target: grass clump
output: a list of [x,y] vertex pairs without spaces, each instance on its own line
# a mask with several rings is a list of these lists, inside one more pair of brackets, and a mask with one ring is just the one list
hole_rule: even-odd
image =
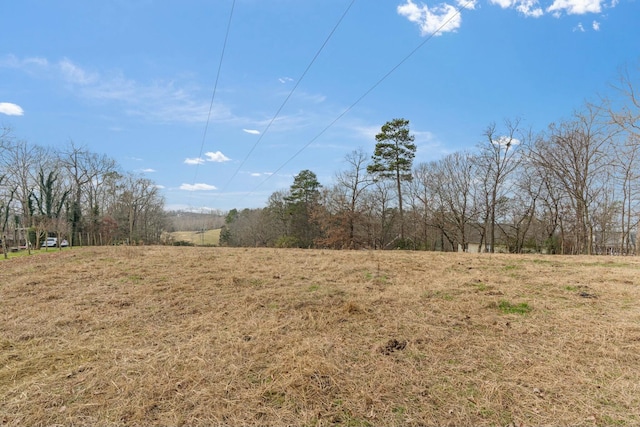
[[527,314],[532,311],[532,307],[527,303],[525,302],[517,304],[513,304],[505,300],[501,300],[498,304],[498,308],[505,314],[520,314],[522,315]]

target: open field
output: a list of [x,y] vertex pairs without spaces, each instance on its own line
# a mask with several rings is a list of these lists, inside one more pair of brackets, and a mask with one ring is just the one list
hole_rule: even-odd
[[413,252],[338,251],[125,246],[78,249],[0,261],[0,425],[351,425],[640,425],[640,258],[531,256]]
[[206,230],[203,234],[202,232],[184,231],[172,232],[171,235],[174,241],[184,241],[192,243],[197,246],[219,246],[220,235],[221,229],[214,229],[212,230]]

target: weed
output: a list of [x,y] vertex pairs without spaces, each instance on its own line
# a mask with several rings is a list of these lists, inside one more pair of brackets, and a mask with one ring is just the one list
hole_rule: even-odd
[[608,415],[604,415],[601,417],[604,425],[613,426],[620,425],[624,425],[627,423],[623,420],[616,419]]
[[438,291],[427,291],[422,294],[423,299],[424,298],[438,298],[447,301],[451,301],[454,299],[453,295],[441,290],[436,290]]
[[266,391],[262,396],[262,397],[266,403],[277,408],[283,407],[286,401],[286,397],[284,393],[276,391]]
[[392,412],[397,415],[396,416],[400,417],[404,415],[406,411],[406,408],[402,406],[397,406],[392,409]]
[[132,274],[128,276],[128,280],[132,283],[135,284],[139,284],[142,279],[142,278],[140,275]]
[[319,290],[319,285],[315,284],[314,284],[310,286],[306,289],[310,292],[314,292]]
[[374,280],[379,283],[385,283],[389,278],[389,276],[384,274],[380,274],[380,272],[376,273],[375,274],[367,271],[366,273],[365,271],[365,278],[368,280]]
[[498,305],[498,307],[503,313],[508,314],[519,314],[523,315],[528,313],[533,309],[525,302],[517,304],[513,304],[505,300],[501,300]]
[[473,285],[479,290],[477,291],[483,292],[489,289],[489,286],[481,282]]
[[255,279],[250,279],[249,284],[252,286],[258,287],[262,285],[263,284],[263,280],[254,278]]

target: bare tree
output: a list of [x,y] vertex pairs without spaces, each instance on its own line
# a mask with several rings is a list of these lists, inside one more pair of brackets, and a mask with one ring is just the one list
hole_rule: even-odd
[[504,120],[504,130],[499,131],[494,123],[489,125],[485,132],[486,141],[479,146],[479,152],[476,158],[477,173],[482,186],[484,198],[484,226],[486,237],[486,251],[495,252],[496,213],[499,208],[498,203],[505,200],[505,195],[510,191],[508,178],[521,162],[518,153],[518,148],[530,138],[520,129],[520,120]]
[[347,169],[336,174],[335,181],[335,185],[332,191],[326,193],[327,196],[331,196],[330,201],[330,206],[327,207],[337,221],[334,225],[341,229],[338,233],[345,236],[344,247],[354,249],[358,246],[362,245],[362,242],[356,240],[356,231],[362,216],[363,199],[367,189],[373,182],[370,175],[367,172],[367,165],[368,157],[361,148],[348,154],[345,158]]
[[90,152],[84,147],[78,147],[72,140],[68,147],[60,153],[60,163],[67,172],[73,185],[70,213],[71,227],[71,244],[78,244],[85,216],[89,217],[89,224],[98,222],[99,210],[96,203],[96,187],[100,186],[105,175],[116,170],[116,164],[114,160],[106,156]]
[[[570,218],[561,216],[561,227],[568,226],[573,238],[572,252],[589,254],[593,253],[593,206],[597,198],[603,190],[603,181],[606,177],[611,163],[612,136],[605,124],[599,120],[599,110],[592,106],[587,106],[584,111],[575,113],[572,120],[550,125],[548,136],[537,141],[531,153],[534,162],[557,182],[566,196]],[[569,223],[563,224],[567,219]]]

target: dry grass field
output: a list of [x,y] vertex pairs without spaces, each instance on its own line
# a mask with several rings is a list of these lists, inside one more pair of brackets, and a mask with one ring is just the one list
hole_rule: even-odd
[[67,250],[0,261],[0,426],[43,425],[344,425],[348,426],[439,425],[640,425],[640,258],[490,255],[411,252],[338,251],[172,247],[110,247]]
[[184,231],[172,232],[171,235],[174,241],[184,241],[189,242],[197,246],[215,246],[219,245],[221,229],[215,229],[211,230],[206,230],[203,234],[202,232]]

